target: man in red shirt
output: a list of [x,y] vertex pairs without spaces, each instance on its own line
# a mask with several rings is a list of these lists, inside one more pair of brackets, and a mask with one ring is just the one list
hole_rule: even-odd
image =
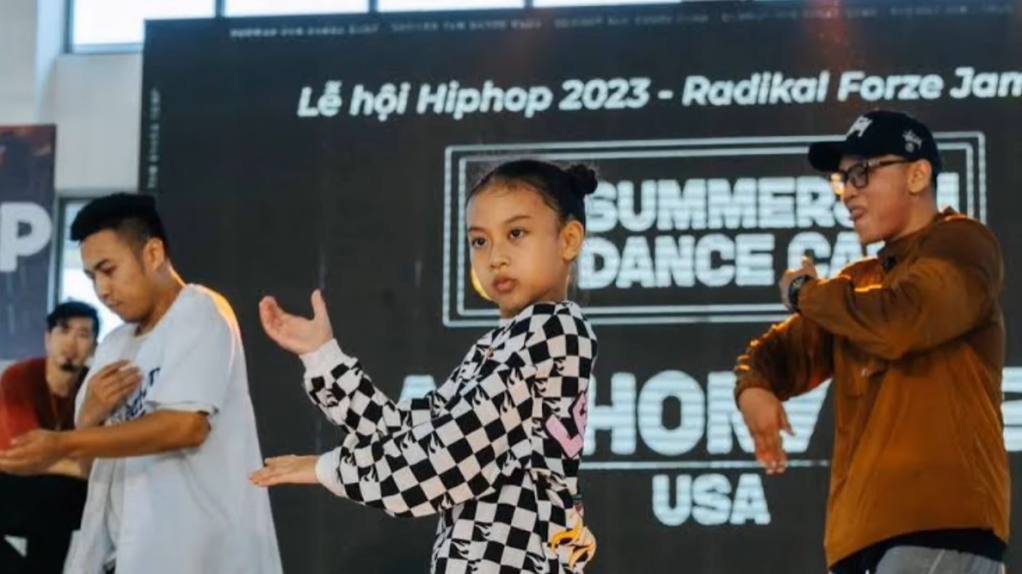
[[[63,430],[74,427],[75,397],[97,343],[100,322],[96,309],[86,303],[66,302],[56,307],[47,318],[45,341],[46,356],[26,360],[12,365],[0,375],[0,449],[7,448],[13,439],[35,429]],[[0,565],[0,572],[9,573],[28,572],[41,574],[61,572],[73,531],[78,529],[86,495],[86,474],[75,461],[65,460],[57,463],[43,476],[16,476],[0,473]],[[4,539],[9,536],[27,539],[27,554],[23,559]]]

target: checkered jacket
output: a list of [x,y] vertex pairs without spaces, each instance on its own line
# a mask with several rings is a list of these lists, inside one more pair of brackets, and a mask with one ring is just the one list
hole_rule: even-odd
[[440,514],[432,558],[432,574],[580,573],[593,554],[596,542],[585,526],[577,482],[587,415],[587,389],[597,353],[597,338],[579,307],[571,302],[534,304],[477,341],[446,382],[423,398],[394,403],[375,387],[357,359],[344,355],[335,340],[303,359],[306,366],[305,388],[310,398],[333,423],[349,431],[340,447],[322,456],[317,466],[318,480],[335,494],[403,518]]

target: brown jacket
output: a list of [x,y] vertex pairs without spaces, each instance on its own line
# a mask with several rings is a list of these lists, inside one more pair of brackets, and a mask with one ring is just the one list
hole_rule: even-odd
[[809,281],[799,293],[799,313],[771,329],[738,359],[736,396],[749,387],[771,389],[782,401],[806,392],[832,377],[835,430],[825,541],[826,558],[830,565],[868,546],[899,535],[937,529],[988,529],[1006,543],[1008,538],[1010,483],[1001,412],[1004,327],[999,295],[1004,278],[1000,245],[988,229],[977,221],[945,209],[927,228],[886,245],[876,257],[854,262],[833,279]]

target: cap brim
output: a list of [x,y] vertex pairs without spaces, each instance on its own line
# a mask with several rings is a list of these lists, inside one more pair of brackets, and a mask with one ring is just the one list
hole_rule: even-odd
[[838,170],[842,157],[848,154],[848,144],[844,141],[838,141],[836,142],[818,142],[810,145],[808,153],[808,160],[811,166],[818,171],[831,173]]

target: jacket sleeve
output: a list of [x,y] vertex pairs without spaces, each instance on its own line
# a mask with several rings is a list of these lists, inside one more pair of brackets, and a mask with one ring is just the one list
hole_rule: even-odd
[[587,331],[581,331],[575,318],[569,314],[554,313],[541,320],[536,315],[523,320],[523,336],[514,338],[516,345],[484,365],[476,380],[462,381],[465,390],[429,419],[404,430],[381,433],[371,437],[348,435],[340,447],[320,458],[317,470],[319,481],[335,494],[362,504],[379,508],[394,516],[421,516],[435,513],[494,492],[502,480],[526,466],[533,451],[532,441],[539,423],[534,416],[534,389],[540,388],[553,377],[575,377],[594,347]]
[[843,337],[867,352],[887,360],[895,360],[907,354],[930,349],[954,339],[975,328],[989,313],[992,306],[996,304],[1003,279],[1003,269],[1000,249],[995,238],[982,224],[966,218],[940,222],[919,245],[919,256],[910,263],[903,276],[890,285],[856,288],[848,277],[809,281],[799,292],[800,313],[832,334]]
[[372,436],[382,432],[394,432],[408,429],[429,420],[437,413],[440,406],[453,395],[456,385],[453,375],[436,390],[423,397],[399,402],[395,402],[375,386],[357,359],[344,354],[336,340],[332,340],[316,351],[301,357],[305,367],[304,387],[309,398],[332,423],[358,435]]
[[772,391],[782,401],[811,391],[832,375],[833,337],[812,321],[798,315],[793,315],[785,321],[772,327],[762,336],[752,341],[745,353],[738,358],[736,369],[737,385],[735,391],[736,400],[745,389],[760,388]]

